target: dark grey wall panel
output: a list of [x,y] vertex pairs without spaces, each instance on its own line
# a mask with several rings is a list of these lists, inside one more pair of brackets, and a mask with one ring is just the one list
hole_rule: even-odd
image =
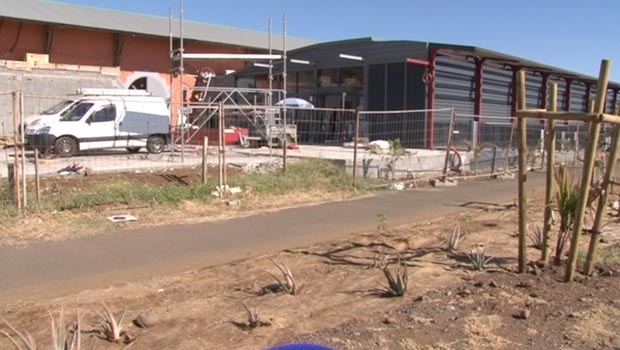
[[436,65],[435,80],[435,108],[455,108],[456,113],[470,115],[474,114],[474,80],[475,64],[467,61],[453,59],[445,56],[438,56]]
[[405,94],[405,63],[391,63],[387,65],[387,94],[386,98],[387,102],[387,110],[404,110]]
[[512,85],[512,71],[502,69],[498,67],[489,65],[489,66],[484,65],[483,82],[482,115],[487,116],[491,116],[506,117],[511,115]]
[[386,64],[374,64],[369,66],[368,101],[369,110],[374,111],[381,110],[385,110],[385,94]]
[[542,83],[543,79],[541,75],[528,71],[526,71],[526,103],[528,108],[540,108],[542,99]]
[[583,112],[587,110],[588,103],[589,103],[586,99],[586,87],[584,83],[578,82],[573,82],[571,90],[571,100],[570,111],[579,112]]

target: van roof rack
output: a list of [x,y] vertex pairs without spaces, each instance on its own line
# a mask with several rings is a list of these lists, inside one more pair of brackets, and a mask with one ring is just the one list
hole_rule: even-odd
[[151,96],[151,93],[145,90],[123,89],[115,89],[93,88],[78,88],[77,91],[77,95],[88,96]]

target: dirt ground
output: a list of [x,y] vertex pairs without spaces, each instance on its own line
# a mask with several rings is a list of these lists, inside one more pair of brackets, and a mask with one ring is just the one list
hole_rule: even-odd
[[[75,321],[75,303],[82,314],[83,343],[87,349],[123,349],[125,344],[114,344],[98,338],[96,331],[101,320],[97,315],[103,301],[119,316],[125,308],[127,312],[123,327],[135,340],[130,349],[263,349],[270,345],[293,341],[308,341],[325,344],[338,349],[513,349],[519,347],[534,349],[620,349],[620,240],[620,225],[612,217],[603,234],[602,250],[609,253],[600,262],[593,277],[579,276],[574,284],[561,283],[564,268],[530,266],[528,274],[515,274],[517,243],[516,209],[490,207],[469,211],[457,216],[416,223],[396,228],[390,227],[389,218],[378,220],[377,231],[352,236],[344,240],[231,264],[133,283],[115,284],[111,280],[109,287],[41,302],[24,301],[2,307],[0,315],[19,330],[30,332],[44,350],[51,343],[48,310],[55,314],[64,304],[68,324]],[[387,298],[382,291],[387,282],[377,264],[383,254],[388,254],[392,262],[399,258],[408,264],[409,288],[404,297]],[[275,291],[274,280],[266,271],[277,272],[271,260],[287,264],[304,287],[299,295],[294,296]],[[493,258],[485,270],[476,272],[470,266],[465,253],[483,246]],[[466,237],[454,254],[445,251],[445,237],[458,224]],[[244,325],[247,320],[243,302],[251,309],[258,308],[264,326],[248,330]],[[139,328],[130,322],[141,314],[151,323],[147,329]],[[541,222],[541,206],[531,211],[531,222]],[[529,247],[529,259],[537,260],[541,252]],[[10,349],[10,344],[0,336],[0,349]]]

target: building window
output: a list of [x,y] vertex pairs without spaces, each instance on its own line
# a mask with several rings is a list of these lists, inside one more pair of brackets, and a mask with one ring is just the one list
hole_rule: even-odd
[[324,69],[318,71],[318,82],[317,82],[319,87],[331,87],[338,86],[338,69]]
[[363,75],[364,77],[363,67],[358,67],[341,68],[340,73],[341,78],[340,85],[343,86],[363,88]]

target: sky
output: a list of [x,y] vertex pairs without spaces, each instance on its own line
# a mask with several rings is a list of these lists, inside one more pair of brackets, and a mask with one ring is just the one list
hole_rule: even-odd
[[[612,60],[611,79],[620,83],[620,24],[620,0],[521,0],[517,1],[495,0],[330,0],[301,1],[297,0],[221,0],[217,1],[201,0],[183,0],[184,19],[266,32],[268,19],[272,17],[274,32],[281,32],[283,13],[287,18],[287,35],[321,41],[328,41],[372,36],[378,39],[427,41],[476,46],[517,56],[538,62],[597,77],[601,59],[606,58]],[[178,17],[179,0],[54,0],[56,1],[167,17],[171,6]]]

